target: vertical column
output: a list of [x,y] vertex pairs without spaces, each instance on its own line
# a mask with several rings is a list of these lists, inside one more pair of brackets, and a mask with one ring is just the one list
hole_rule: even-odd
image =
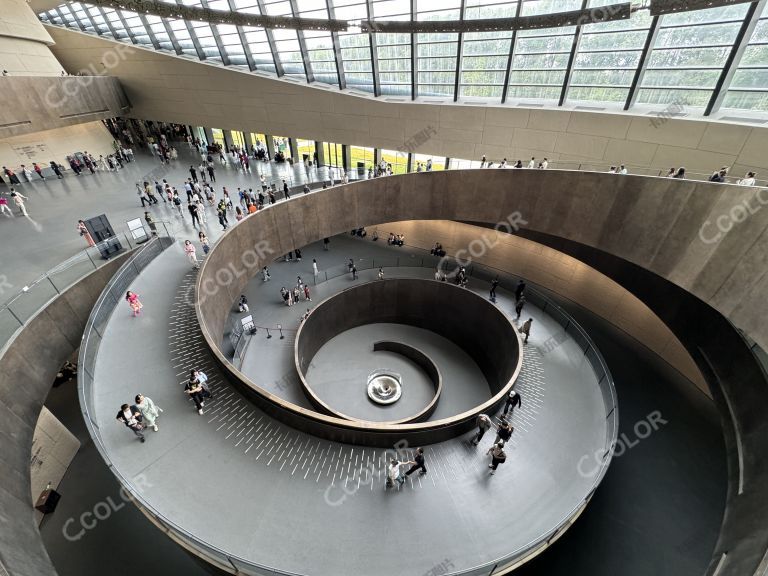
[[344,170],[347,171],[353,168],[351,164],[352,164],[351,159],[351,147],[343,143],[342,147],[343,165]]
[[317,155],[317,163],[318,167],[321,166],[325,166],[326,162],[323,145],[323,142],[319,141],[315,141],[315,148]]
[[251,152],[250,151],[254,145],[254,143],[251,134],[253,134],[249,131],[242,131],[243,137],[247,150],[247,151]]
[[382,151],[382,149],[376,148],[375,147],[374,156],[374,168],[380,164],[383,158]]
[[208,127],[203,127],[204,135],[205,133],[205,138],[208,144],[209,145],[213,144],[214,141],[212,129]]
[[265,134],[266,145],[269,158],[270,162],[273,158],[274,160],[275,152],[274,141],[272,136],[268,134]]
[[301,163],[303,159],[299,157],[297,142],[295,138],[289,137],[288,142],[289,140],[289,146],[290,154],[294,161],[294,162]]
[[227,151],[229,150],[232,145],[232,140],[231,136],[230,131],[226,129],[222,129],[222,133],[224,142],[224,146]]

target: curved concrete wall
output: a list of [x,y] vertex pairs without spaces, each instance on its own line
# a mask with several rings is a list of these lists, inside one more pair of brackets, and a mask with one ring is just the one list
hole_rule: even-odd
[[[768,204],[767,190],[660,178],[563,171],[493,170],[467,170],[414,174],[370,180],[316,192],[271,207],[231,229],[224,237],[237,236],[237,241],[223,241],[209,257],[200,278],[219,286],[212,272],[242,259],[242,246],[260,246],[276,256],[317,240],[359,227],[400,220],[457,220],[492,224],[507,223],[514,218],[521,230],[531,230],[580,243],[619,257],[669,280],[718,310],[762,346],[768,349],[768,326],[760,320],[768,315],[768,303],[763,296],[768,288],[768,275],[761,274],[768,263],[768,209],[760,209],[763,196]],[[205,301],[222,300],[226,305],[204,305],[200,318],[204,329],[211,336],[221,335],[228,310],[247,281],[247,273],[214,290],[210,285],[200,293]],[[733,227],[716,242],[710,242],[717,219],[744,205],[756,207],[754,213],[741,223],[732,222]],[[269,253],[264,258],[243,263],[252,276]]]
[[[405,234],[407,245],[429,250],[438,240],[448,254],[471,259],[472,263],[477,263],[494,268],[509,270],[535,284],[549,289],[606,319],[653,351],[697,386],[705,394],[710,395],[709,387],[689,353],[672,332],[646,304],[612,279],[584,263],[557,250],[519,236],[454,221],[441,221],[432,220],[391,222],[377,225],[373,228],[384,238],[390,231]],[[482,250],[477,250],[478,240],[482,242]],[[473,254],[468,253],[471,245]]]
[[[482,371],[489,386],[491,395],[495,395],[507,389],[517,375],[520,362],[520,336],[511,321],[500,309],[474,293],[445,282],[400,278],[369,282],[343,291],[318,305],[299,329],[296,340],[296,364],[306,391],[310,388],[303,377],[310,363],[321,346],[340,333],[362,325],[377,323],[393,323],[410,325],[432,331],[451,341],[468,353]],[[326,414],[332,411],[313,394],[308,398]],[[483,409],[461,416],[474,418]]]
[[3,471],[0,477],[0,573],[13,575],[55,576],[56,572],[43,545],[34,517],[30,489],[30,472],[29,463],[34,431],[38,416],[58,370],[79,346],[85,325],[94,304],[107,282],[121,265],[127,255],[121,255],[79,281],[51,302],[27,323],[5,350],[0,360],[0,461]]
[[[768,304],[764,299],[768,278],[764,273],[768,254],[768,210],[762,209],[765,190],[659,178],[562,171],[469,170],[415,174],[375,179],[315,192],[265,209],[227,232],[203,265],[198,284],[198,316],[204,336],[216,355],[227,315],[249,278],[257,273],[262,263],[297,247],[362,226],[401,220],[455,220],[491,224],[515,222],[519,227],[518,234],[581,258],[631,291],[658,313],[683,343],[706,378],[721,411],[729,453],[731,486],[719,551],[728,554],[722,575],[742,575],[754,572],[768,547],[768,528],[754,524],[768,512],[768,473],[760,463],[768,438],[768,420],[763,409],[768,391],[766,376],[726,317],[765,348],[768,341],[768,327],[760,320],[766,316]],[[725,214],[732,226],[715,241],[706,231]]]
[[417,102],[394,102],[341,92],[337,89],[280,80],[154,51],[54,26],[46,27],[56,42],[55,53],[70,71],[98,67],[108,53],[115,62],[109,73],[119,77],[133,105],[130,117],[253,132],[388,149],[403,149],[420,131],[430,135],[423,143],[412,147],[410,151],[454,158],[478,160],[484,153],[490,159],[540,158],[603,165],[619,164],[666,169],[671,166],[686,166],[688,170],[708,173],[724,165],[733,166],[732,173],[741,176],[748,170],[768,173],[768,127],[700,120],[668,119],[661,123],[655,116],[620,113],[536,109],[516,106],[432,104]]

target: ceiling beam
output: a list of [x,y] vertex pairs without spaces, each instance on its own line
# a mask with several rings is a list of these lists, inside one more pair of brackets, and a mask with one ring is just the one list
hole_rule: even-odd
[[[418,72],[417,68],[418,60],[418,45],[417,36],[414,32],[411,36],[411,72],[412,94],[412,100],[416,100],[418,96]],[[411,24],[412,26],[416,20],[416,0],[410,0]],[[377,20],[376,25],[378,26],[382,23]]]
[[[228,55],[224,46],[223,45],[219,32],[215,24],[209,23],[217,48],[221,58],[224,65],[228,65],[230,64]],[[200,0],[202,5],[204,9],[209,9],[209,6],[207,0]]]
[[[510,47],[502,92],[501,102],[506,103],[512,67],[517,36],[517,30],[513,30],[511,40]],[[516,8],[516,18],[519,18],[522,10],[522,2],[518,0]]]
[[[342,90],[347,88],[346,80],[344,72],[342,54],[338,32],[334,31],[331,31],[333,50],[337,71],[337,75],[339,87]],[[334,6],[332,0],[325,0],[330,18],[333,19],[335,16]]]
[[705,110],[704,116],[708,116],[719,111],[722,104],[754,31],[762,14],[768,0],[760,0],[751,4],[748,9],[728,57]]
[[750,2],[754,0],[651,0],[650,5],[650,11],[651,15],[655,16],[667,14],[723,7]]
[[[269,47],[272,54],[276,73],[279,78],[285,75],[284,71],[275,42],[272,30],[265,28],[265,31]],[[266,12],[265,4],[263,0],[257,0],[258,8],[263,16]]]
[[[302,58],[306,77],[308,83],[311,83],[315,81],[313,70],[309,56],[305,37],[302,30],[297,30],[297,37]],[[297,3],[297,0],[290,0],[290,6],[294,17],[297,17],[299,11]]]
[[[463,52],[463,33],[459,32],[458,36],[457,55],[455,72],[454,93],[453,98],[454,102],[458,101],[460,88],[460,80],[461,64]],[[464,22],[465,16],[466,4],[466,0],[461,0],[460,13],[460,21]]]
[[282,16],[269,16],[262,10],[259,15],[233,10],[226,11],[220,10],[214,10],[207,7],[188,6],[180,3],[173,4],[157,0],[88,0],[89,4],[121,10],[131,11],[166,18],[200,21],[212,24],[227,24],[254,27],[310,30],[347,31],[349,22],[332,19],[313,19]]
[[648,66],[649,59],[659,31],[660,16],[653,16],[643,48],[638,65],[633,78],[623,110],[628,110],[635,105],[639,91],[639,87],[642,83],[644,77]]
[[[373,80],[374,94],[376,97],[381,96],[381,87],[378,57],[378,50],[376,34],[372,32],[369,32],[369,44],[371,52],[371,65]],[[366,0],[368,20],[373,22],[374,14],[373,0]]]
[[153,46],[156,50],[160,50],[161,46],[145,15],[143,14],[139,14],[139,17],[146,30],[151,42]]
[[[254,58],[249,45],[246,34],[243,27],[238,24],[236,27],[239,38],[241,42],[249,69],[253,71],[257,69]],[[227,0],[231,11],[236,11],[235,0]]]
[[[570,87],[576,55],[580,42],[582,31],[582,25],[577,25],[574,34],[568,62],[566,68],[564,81],[561,90],[558,106],[563,106],[566,100]],[[582,11],[586,10],[588,0],[582,0]]]
[[576,26],[627,19],[631,17],[633,9],[629,2],[604,6],[588,8],[584,4],[581,10],[506,18],[476,19],[452,21],[433,20],[427,21],[406,20],[398,21],[362,21],[360,25],[363,32],[376,31],[386,33],[440,33],[493,32],[515,30],[528,30]]

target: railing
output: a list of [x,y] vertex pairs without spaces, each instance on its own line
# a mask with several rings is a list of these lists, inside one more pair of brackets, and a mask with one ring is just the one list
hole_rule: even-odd
[[[606,430],[605,441],[601,452],[591,461],[598,467],[594,471],[595,477],[587,496],[564,517],[546,539],[535,540],[496,560],[461,572],[461,576],[485,576],[521,562],[528,556],[532,556],[548,546],[572,524],[587,504],[607,472],[618,437],[618,407],[614,382],[607,364],[587,332],[560,306],[540,292],[528,286],[525,292],[527,302],[545,312],[558,323],[562,331],[551,336],[544,344],[544,354],[552,351],[569,337],[575,342],[592,368],[600,388],[605,408]],[[498,278],[500,287],[513,293],[520,278],[502,270],[474,263],[462,263],[450,257],[408,255],[371,259],[358,259],[353,262],[358,271],[382,268],[415,267],[439,270],[450,279],[460,265],[464,265],[469,277],[490,284],[491,280]],[[261,575],[286,574],[259,566],[233,557],[218,549],[221,558],[226,558],[240,573]],[[343,264],[320,271],[314,278],[315,285],[349,273],[348,264]],[[241,330],[232,342],[235,349],[235,360],[242,361],[242,354],[247,345],[245,336]],[[176,526],[177,531],[186,536],[193,547],[201,541]],[[210,555],[211,547],[203,543],[203,548]],[[275,334],[278,330],[277,326],[267,328]],[[166,526],[174,526],[168,520],[162,520]],[[287,332],[294,331],[281,328]]]
[[85,328],[79,354],[78,391],[82,414],[87,428],[94,444],[107,465],[140,510],[151,518],[161,529],[211,563],[229,572],[240,574],[255,574],[271,576],[300,576],[293,573],[271,570],[260,567],[257,573],[248,571],[254,566],[247,561],[229,555],[225,552],[200,540],[154,510],[134,487],[129,479],[122,475],[112,462],[102,440],[100,428],[93,412],[94,377],[96,360],[104,329],[117,305],[122,303],[126,289],[150,263],[165,249],[173,244],[173,238],[169,235],[151,239],[145,246],[137,250],[108,283],[94,306]]
[[[108,261],[102,257],[98,245],[81,251],[45,273],[34,281],[25,286],[0,307],[0,352],[10,342],[18,331],[47,304],[86,275],[104,265]],[[127,233],[121,233],[110,239],[117,238],[125,248],[132,249],[137,246],[137,241]],[[171,236],[164,222],[156,222],[159,231],[163,230],[166,236]]]

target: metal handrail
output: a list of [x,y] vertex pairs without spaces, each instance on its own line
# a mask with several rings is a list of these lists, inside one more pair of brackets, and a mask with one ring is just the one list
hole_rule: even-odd
[[[80,354],[80,368],[78,378],[78,389],[85,422],[99,452],[114,474],[143,512],[151,517],[203,556],[213,559],[240,575],[244,567],[257,573],[278,576],[301,576],[295,573],[263,566],[229,553],[200,539],[160,513],[139,493],[134,489],[129,479],[125,478],[112,463],[103,444],[98,426],[90,413],[86,378],[93,379],[96,354],[90,354],[92,331],[96,331],[95,321],[115,286],[125,281],[122,277],[127,273],[132,280],[141,271],[134,266],[137,254],[121,268],[99,298],[86,327]],[[606,408],[606,419],[609,423],[606,434],[605,451],[600,464],[600,469],[585,499],[567,513],[548,537],[536,539],[507,554],[503,557],[457,573],[463,576],[477,576],[486,574],[491,566],[518,562],[527,554],[533,554],[541,548],[549,545],[558,534],[575,519],[592,496],[607,471],[618,435],[618,410],[614,385],[608,366],[586,331],[559,306],[534,289],[527,288],[528,295],[534,294],[545,303],[544,310],[550,307],[558,311],[562,318],[568,319],[564,330],[573,327],[586,344],[584,355],[592,351],[602,371],[602,376],[598,376],[598,383],[601,387]],[[504,272],[472,264],[470,275],[485,269],[506,277],[515,278]],[[588,359],[594,371],[596,366]],[[84,375],[81,381],[80,374]]]
[[[55,266],[24,286],[0,306],[0,317],[8,318],[15,327],[11,327],[12,332],[0,334],[0,355],[20,331],[42,310],[54,299],[88,274],[100,268],[109,261],[102,259],[96,247],[88,247]],[[136,241],[132,239],[128,233],[120,233],[113,237],[125,241],[126,247],[130,250],[137,246]],[[63,274],[82,264],[84,269],[61,283],[57,275]],[[40,302],[35,302],[35,307],[22,313],[18,309],[24,302],[39,296]],[[155,222],[162,225],[166,235],[170,236],[165,220]]]

